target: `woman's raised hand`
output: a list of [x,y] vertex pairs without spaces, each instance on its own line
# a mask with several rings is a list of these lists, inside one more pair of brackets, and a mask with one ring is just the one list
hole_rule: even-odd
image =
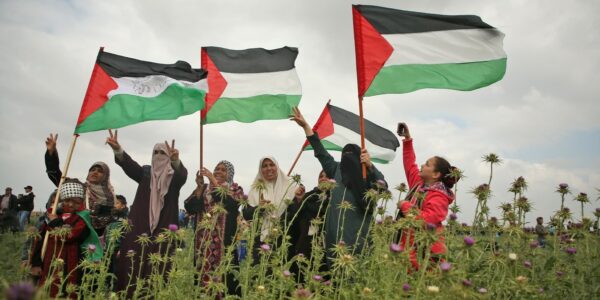
[[50,134],[48,138],[47,138],[45,142],[46,144],[47,150],[51,155],[56,152],[56,146],[58,134]]
[[306,136],[310,136],[313,135],[313,131],[304,118],[298,107],[293,107],[292,109],[293,113],[290,117],[289,120],[296,122],[299,126],[303,128],[306,134]]
[[109,138],[108,136],[105,143],[109,145],[114,151],[121,149],[121,147],[118,141],[118,130],[115,130],[114,135],[111,129],[109,129]]
[[400,122],[398,125],[397,132],[398,136],[403,137],[404,137],[405,140],[407,140],[411,139],[411,137],[409,129],[406,123]]
[[209,170],[208,169],[203,167],[200,173],[201,173],[201,175],[208,178],[210,182],[214,187],[218,186],[218,182],[215,177],[213,173]]
[[179,152],[175,147],[175,140],[173,139],[171,144],[170,146],[166,140],[165,143],[168,153],[166,154],[170,157],[171,161],[175,161],[179,160]]

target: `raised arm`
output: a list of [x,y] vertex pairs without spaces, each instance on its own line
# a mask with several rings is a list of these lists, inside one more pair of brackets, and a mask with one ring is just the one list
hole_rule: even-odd
[[45,160],[46,172],[48,177],[55,186],[59,185],[62,174],[59,165],[59,159],[56,147],[57,140],[58,134],[50,134],[45,143],[46,143],[47,150],[45,154]]
[[410,189],[411,188],[422,181],[419,175],[419,169],[416,163],[416,157],[414,151],[411,135],[407,125],[404,123],[398,123],[398,131],[397,133],[400,137],[404,137],[403,142],[403,161],[405,173]]
[[301,127],[302,127],[309,142],[314,151],[314,155],[320,162],[323,169],[329,178],[334,178],[335,174],[338,164],[323,146],[317,134],[313,132],[313,131],[306,121],[297,107],[293,107],[293,114],[289,119],[295,122]]
[[118,132],[116,129],[113,135],[113,131],[109,129],[109,136],[106,140],[106,144],[110,146],[114,152],[115,157],[115,161],[124,171],[128,177],[139,183],[143,177],[144,172],[142,167],[127,154],[122,148],[118,141]]

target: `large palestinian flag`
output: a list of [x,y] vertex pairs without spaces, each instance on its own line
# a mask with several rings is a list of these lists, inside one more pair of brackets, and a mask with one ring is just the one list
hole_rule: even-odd
[[[361,136],[360,133],[360,121],[357,115],[328,103],[313,128],[313,131],[318,134],[325,148],[329,150],[341,151],[345,145],[351,143],[360,145]],[[382,163],[387,163],[391,161],[395,158],[395,152],[400,144],[394,133],[364,118],[365,136],[365,145],[371,157],[372,161]],[[312,149],[307,140],[303,146],[305,151]]]
[[179,61],[173,64],[161,64],[139,60],[100,51],[97,58],[76,126],[75,133],[81,133],[121,127],[149,120],[170,120],[199,111],[205,106],[205,96],[207,88],[206,77],[206,71],[199,69],[193,69],[187,62]]
[[490,25],[482,21],[480,17],[471,15],[450,16],[407,11],[364,5],[353,5],[353,17],[359,96],[371,96],[383,94],[405,93],[424,88],[436,88],[469,91],[489,85],[499,80],[505,75],[507,57],[503,49],[504,34]]
[[295,60],[298,54],[297,48],[285,47],[272,50],[257,48],[242,50],[233,50],[216,47],[203,47],[201,53],[202,67],[208,71],[208,78],[209,92],[206,99],[206,109],[201,112],[204,123],[217,123],[232,120],[249,123],[259,120],[287,119],[294,107],[299,104],[301,97],[301,84],[295,69]]

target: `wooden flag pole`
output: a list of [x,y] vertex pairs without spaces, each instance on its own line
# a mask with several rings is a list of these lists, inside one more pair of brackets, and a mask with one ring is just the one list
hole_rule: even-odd
[[[55,215],[60,197],[60,190],[63,184],[68,173],[69,168],[72,156],[77,139],[79,136],[78,134],[74,134],[70,147],[68,151],[67,158],[58,187],[56,193],[53,203],[52,208],[52,213]],[[44,239],[41,255],[42,260],[44,259],[45,251],[46,251],[49,234],[47,230]]]
[[302,154],[304,149],[304,147],[301,147],[300,150],[295,159],[287,174],[288,178],[289,177],[295,166]]
[[200,163],[199,161],[200,166],[199,171],[201,171],[203,167],[203,131],[203,127],[202,112],[200,115]]
[[[363,103],[363,98],[361,95],[359,98],[359,117],[360,121],[361,139],[361,148],[362,150],[366,149],[365,142],[365,136],[364,121],[363,108],[362,101]],[[367,175],[366,164],[362,163],[362,171],[363,179],[365,179],[366,181]]]

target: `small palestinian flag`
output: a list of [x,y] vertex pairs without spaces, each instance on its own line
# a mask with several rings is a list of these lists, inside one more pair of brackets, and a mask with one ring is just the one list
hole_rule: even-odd
[[295,60],[298,54],[297,48],[285,47],[272,50],[257,48],[242,50],[233,50],[216,47],[203,47],[201,51],[202,67],[209,72],[208,77],[209,92],[206,101],[206,109],[202,111],[202,118],[205,124],[212,123],[218,123],[233,120],[248,123],[261,120],[287,119],[293,108],[299,104],[301,97],[301,84],[295,69]]
[[207,73],[201,69],[193,69],[187,62],[179,61],[173,64],[161,64],[134,59],[105,52],[101,50],[98,55],[75,129],[76,134],[101,130],[118,128],[145,121],[154,120],[170,120],[199,111],[205,106],[205,98],[207,87],[206,77]]
[[[329,150],[341,151],[345,145],[351,143],[360,145],[361,136],[360,133],[360,123],[359,116],[328,103],[313,128],[313,131],[318,134],[325,148]],[[395,152],[400,144],[394,133],[364,118],[365,138],[365,145],[371,157],[372,161],[380,163],[387,163],[393,160],[396,154]],[[307,140],[304,145],[304,150],[310,150],[312,149]]]
[[480,17],[471,15],[450,16],[407,11],[364,5],[353,5],[354,34],[359,92],[359,97],[386,94],[406,93],[425,88],[435,88],[467,91],[484,87],[502,79],[505,73],[507,57],[503,49],[504,34],[490,25],[482,21]]

